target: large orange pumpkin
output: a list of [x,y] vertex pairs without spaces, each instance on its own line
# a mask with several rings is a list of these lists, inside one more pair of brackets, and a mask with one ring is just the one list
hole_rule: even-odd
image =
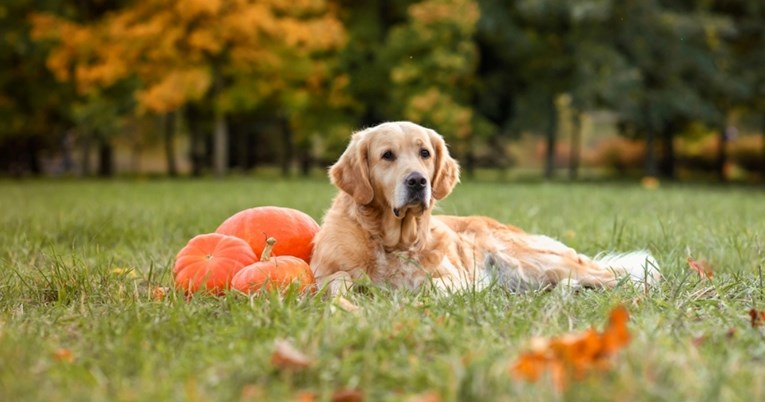
[[241,239],[236,237],[216,233],[199,235],[191,239],[188,243],[177,255],[173,271],[176,287],[184,289],[187,293],[191,293],[203,290],[216,294],[220,294],[227,288],[235,274],[243,268],[257,261],[257,257],[248,243]]
[[268,237],[274,237],[278,242],[271,253],[276,256],[292,256],[300,258],[306,262],[310,262],[312,251],[312,241],[319,228],[315,220],[308,215],[298,210],[288,208],[268,206],[247,209],[237,213],[226,220],[216,229],[216,233],[224,234],[238,237],[248,242],[257,255],[262,255]]
[[232,280],[231,288],[247,293],[256,292],[264,288],[268,290],[284,290],[295,282],[301,291],[311,288],[316,284],[311,268],[304,260],[291,256],[277,256],[271,257],[272,248],[277,241],[272,237],[268,240],[260,261],[252,264],[239,271]]

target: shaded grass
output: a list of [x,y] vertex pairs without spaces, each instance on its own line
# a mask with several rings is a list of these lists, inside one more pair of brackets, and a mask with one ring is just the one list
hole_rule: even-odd
[[[464,183],[439,206],[442,213],[488,215],[535,232],[549,234],[586,253],[650,248],[661,264],[666,279],[654,289],[623,287],[610,291],[584,291],[574,295],[561,290],[512,294],[498,288],[446,298],[371,288],[370,293],[350,297],[363,310],[350,314],[320,297],[198,297],[187,303],[181,294],[171,293],[163,302],[151,299],[152,288],[169,285],[173,255],[195,234],[209,232],[232,213],[252,206],[273,204],[301,209],[319,220],[335,191],[324,181],[305,180],[279,181],[237,178],[223,181],[0,182],[0,386],[0,400],[217,400],[292,400],[303,389],[326,399],[337,389],[360,388],[369,400],[398,400],[432,390],[446,400],[762,400],[765,350],[762,333],[748,324],[748,309],[765,307],[761,269],[764,262],[765,192],[753,189],[671,186],[652,191],[625,184],[596,185]],[[594,326],[601,328],[610,308],[623,303],[630,309],[633,340],[609,373],[590,377],[557,396],[546,379],[534,385],[512,381],[507,369],[533,336],[553,336]],[[298,373],[278,371],[269,364],[273,340],[284,337],[315,360],[314,366]],[[702,281],[685,266],[688,254],[710,261],[715,270],[714,281]],[[61,348],[72,352],[72,362],[54,357]]]

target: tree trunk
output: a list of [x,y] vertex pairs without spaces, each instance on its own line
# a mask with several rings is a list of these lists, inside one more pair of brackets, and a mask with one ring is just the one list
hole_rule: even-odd
[[302,150],[300,156],[300,169],[302,177],[308,177],[310,174],[312,163],[312,158],[308,150]]
[[549,101],[549,113],[548,117],[549,121],[546,132],[546,147],[545,164],[544,177],[547,179],[552,179],[555,174],[555,152],[556,148],[558,116],[557,109],[554,100]]
[[248,141],[250,134],[249,130],[246,128],[247,124],[239,124],[238,129],[235,134],[236,148],[236,162],[237,168],[244,172],[248,170],[248,154],[249,152]]
[[42,169],[40,161],[40,139],[36,135],[32,135],[27,138],[27,145],[28,161],[27,161],[29,170],[32,175],[38,176],[42,173]]
[[728,154],[727,150],[728,142],[729,138],[726,125],[722,125],[719,130],[718,143],[718,151],[716,164],[718,177],[720,181],[724,182],[728,181],[726,167],[728,163]]
[[286,118],[281,118],[280,120],[282,128],[283,150],[283,155],[281,163],[282,176],[289,177],[291,161],[293,160],[294,152],[293,135],[288,122]]
[[71,129],[64,132],[61,142],[61,152],[63,157],[62,168],[64,174],[70,174],[74,169],[75,165],[73,156],[74,140],[74,135]]
[[676,164],[674,144],[674,137],[676,124],[672,123],[666,123],[662,131],[663,156],[660,168],[662,177],[669,179],[674,179],[676,174]]
[[581,141],[582,128],[581,115],[582,114],[575,110],[572,118],[573,122],[572,132],[569,156],[569,179],[573,181],[578,178],[578,171],[580,163]]
[[658,172],[657,159],[655,153],[655,134],[653,129],[648,128],[646,132],[645,145],[645,176],[650,177],[658,177]]
[[199,122],[199,111],[195,106],[189,105],[185,110],[185,115],[190,137],[190,147],[189,156],[191,164],[191,173],[193,177],[197,177],[201,176],[205,157],[205,145]]
[[92,171],[91,160],[92,135],[91,133],[87,133],[82,136],[82,143],[81,141],[82,149],[82,161],[81,159],[82,173],[81,171],[82,176],[90,176]]
[[466,153],[465,154],[465,173],[466,177],[470,178],[474,178],[475,174],[476,162],[474,153],[472,147],[468,144]]
[[762,134],[762,145],[760,167],[761,174],[763,179],[765,179],[765,114],[763,114],[761,132],[762,130],[761,136]]
[[99,142],[99,160],[98,175],[102,177],[109,177],[113,176],[114,171],[113,164],[113,147],[108,138],[102,138]]
[[167,166],[167,172],[170,177],[175,177],[178,175],[175,151],[175,146],[174,142],[176,130],[176,113],[174,112],[165,113],[164,120],[165,125],[164,130],[164,143]]
[[140,173],[141,169],[141,156],[142,150],[141,145],[136,141],[131,148],[131,157],[130,168],[131,172],[136,174]]
[[228,163],[228,130],[225,113],[217,110],[215,111],[214,132],[214,142],[213,146],[214,158],[214,172],[217,177],[222,177],[227,173]]

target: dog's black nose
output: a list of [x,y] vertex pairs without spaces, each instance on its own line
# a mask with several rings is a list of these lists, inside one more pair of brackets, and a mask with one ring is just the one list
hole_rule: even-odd
[[418,172],[415,172],[408,175],[405,180],[406,185],[408,189],[413,190],[420,190],[424,189],[427,185],[427,179]]

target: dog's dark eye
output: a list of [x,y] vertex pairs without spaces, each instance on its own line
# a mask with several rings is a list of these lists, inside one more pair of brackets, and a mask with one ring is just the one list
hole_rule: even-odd
[[389,161],[393,161],[395,158],[395,156],[392,151],[387,151],[382,155],[382,159]]
[[420,151],[420,156],[425,159],[429,158],[431,156],[430,151],[424,148],[423,147]]

